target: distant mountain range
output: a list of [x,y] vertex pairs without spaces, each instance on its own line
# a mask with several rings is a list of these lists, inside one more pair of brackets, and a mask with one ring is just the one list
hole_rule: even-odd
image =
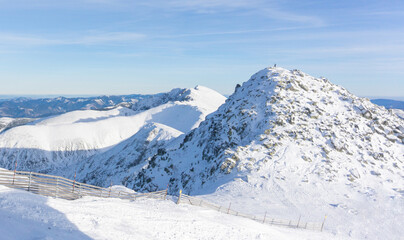
[[149,95],[132,94],[134,95],[105,96],[89,97],[84,97],[68,98],[64,97],[50,98],[44,98],[36,99],[23,97],[10,99],[2,99],[0,102],[0,117],[23,118],[38,118],[50,116],[68,112],[78,110],[96,110],[103,109],[120,105],[129,107],[140,100],[148,98],[152,96],[158,96],[161,94]]
[[389,99],[372,99],[371,102],[380,106],[384,106],[387,109],[399,109],[404,110],[404,101],[393,100]]
[[[66,97],[44,98],[19,97],[5,96],[9,98],[0,99],[0,118],[4,117],[13,118],[38,118],[50,116],[77,110],[95,110],[106,109],[117,106],[117,105],[129,107],[139,104],[143,105],[148,101],[142,101],[138,104],[139,100],[144,100],[148,98],[153,98],[153,100],[149,100],[154,104],[158,104],[157,98],[161,98],[162,102],[166,96],[166,101],[170,101],[168,93],[159,93],[161,94],[144,95],[140,94],[124,95],[85,97]],[[387,109],[399,109],[404,110],[404,101],[393,100],[389,99],[370,99],[371,102],[380,106],[383,106]],[[227,97],[230,95],[225,95],[223,96]]]

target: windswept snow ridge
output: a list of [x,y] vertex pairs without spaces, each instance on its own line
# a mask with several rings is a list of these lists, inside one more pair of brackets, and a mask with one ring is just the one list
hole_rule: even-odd
[[[155,138],[156,141],[167,140],[185,133],[198,126],[201,121],[210,113],[217,109],[225,100],[223,96],[216,92],[207,88],[198,86],[194,89],[175,89],[169,93],[170,98],[166,101],[159,101],[163,98],[155,98],[156,102],[151,102],[146,98],[145,108],[140,109],[135,106],[131,109],[123,107],[118,107],[114,109],[101,111],[91,110],[75,111],[38,120],[30,124],[13,128],[0,134],[0,163],[2,167],[11,168],[16,160],[20,170],[39,171],[66,175],[63,170],[58,173],[58,169],[72,166],[76,169],[76,164],[92,156],[112,149],[132,137],[132,141],[138,142],[151,140],[152,136],[146,137],[144,132],[150,131],[151,126],[156,126],[160,132]],[[70,174],[74,174],[74,170],[70,169]],[[134,139],[135,134],[140,139]],[[146,148],[149,143],[144,143]],[[165,96],[163,93],[158,96]]]

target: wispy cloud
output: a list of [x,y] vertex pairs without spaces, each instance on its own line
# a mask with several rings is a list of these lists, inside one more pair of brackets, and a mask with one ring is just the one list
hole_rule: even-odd
[[265,12],[267,17],[270,18],[279,20],[284,21],[311,24],[309,25],[319,27],[326,26],[326,22],[321,18],[319,17],[306,15],[298,14],[281,10],[282,9],[270,9],[269,8],[262,10]]
[[0,43],[7,45],[23,45],[27,46],[38,45],[86,45],[109,44],[127,44],[136,41],[140,40],[146,37],[144,34],[128,32],[105,32],[103,33],[99,33],[87,34],[78,36],[70,37],[63,36],[63,37],[40,36],[36,35],[21,34],[7,33],[0,33]]
[[292,22],[307,23],[318,26],[322,26],[325,25],[325,21],[319,17],[316,16],[304,15],[292,12],[293,11],[283,9],[279,2],[274,1],[256,0],[251,0],[247,1],[243,0],[195,0],[191,1],[185,0],[151,0],[153,1],[148,1],[147,6],[157,8],[171,8],[172,10],[183,11],[192,11],[202,13],[218,13],[239,10],[247,12],[251,14],[259,14],[262,16],[273,19]]
[[135,41],[146,38],[146,35],[138,33],[126,32],[109,32],[107,33],[102,33],[90,35],[82,36],[76,39],[71,40],[71,44],[89,44],[108,43],[126,43]]
[[137,11],[158,9],[163,11],[184,12],[189,12],[209,14],[217,14],[227,12],[232,12],[239,11],[240,14],[258,14],[265,17],[281,21],[294,22],[314,25],[318,26],[326,24],[324,20],[317,16],[306,15],[299,13],[288,6],[283,6],[281,1],[265,0],[176,0],[156,0],[142,1],[120,0],[75,0],[65,1],[43,0],[30,1],[28,0],[19,0],[9,1],[0,0],[0,9],[15,8],[42,8],[46,9],[59,8],[57,9],[66,8],[89,9],[89,8],[104,9],[116,11]]
[[306,29],[308,27],[281,27],[277,28],[257,29],[243,30],[227,31],[207,32],[186,33],[182,34],[168,35],[155,36],[154,38],[178,38],[195,37],[208,36],[229,35],[236,35],[254,33],[261,33],[270,32],[285,31],[302,29]]
[[168,6],[175,7],[190,10],[207,10],[220,9],[224,10],[228,9],[245,8],[254,8],[260,5],[262,6],[265,2],[261,0],[252,0],[248,1],[242,0],[195,0],[191,1],[183,0],[167,0],[169,1],[164,1]]

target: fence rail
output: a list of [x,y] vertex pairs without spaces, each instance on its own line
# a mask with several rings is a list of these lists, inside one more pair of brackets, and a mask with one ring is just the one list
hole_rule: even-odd
[[[20,189],[35,193],[40,195],[70,200],[74,200],[86,196],[91,196],[107,198],[115,198],[133,200],[141,198],[145,198],[166,199],[167,195],[167,189],[148,193],[133,193],[116,190],[111,187],[104,188],[79,182],[62,177],[26,171],[13,171],[0,169],[0,184],[12,188]],[[223,213],[246,218],[256,221],[268,224],[287,227],[313,230],[318,231],[322,231],[325,219],[322,223],[310,222],[304,222],[299,220],[294,220],[278,219],[267,217],[266,214],[262,217],[252,215],[239,212],[232,209],[230,205],[227,207],[215,204],[199,198],[194,197],[184,194],[180,191],[177,204],[181,202],[214,210]]]
[[86,196],[91,196],[107,198],[116,198],[134,200],[141,198],[148,198],[165,199],[167,195],[167,190],[145,193],[133,193],[121,191],[111,188],[104,188],[79,182],[62,177],[26,171],[12,171],[0,169],[0,184],[12,188],[21,189],[41,195],[70,200],[74,200]]
[[194,197],[184,194],[181,191],[177,203],[186,203],[192,205],[198,206],[215,210],[224,213],[232,215],[246,218],[263,223],[280,226],[295,228],[305,229],[317,231],[322,231],[324,224],[325,218],[322,223],[314,222],[304,222],[300,220],[302,219],[295,220],[279,219],[268,217],[265,215],[261,217],[243,213],[231,209],[231,203],[228,207],[218,205],[199,198]]

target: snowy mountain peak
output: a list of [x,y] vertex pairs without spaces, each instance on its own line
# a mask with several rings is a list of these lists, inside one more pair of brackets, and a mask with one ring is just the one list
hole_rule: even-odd
[[333,213],[337,218],[328,220],[335,226],[341,224],[353,232],[365,226],[352,227],[354,223],[360,225],[364,219],[372,219],[374,225],[383,225],[391,216],[369,212],[359,214],[363,206],[372,206],[368,209],[384,208],[387,201],[391,208],[404,212],[403,206],[404,132],[404,121],[390,111],[371,103],[368,99],[356,97],[345,89],[330,82],[324,78],[316,78],[297,70],[288,70],[276,67],[263,69],[252,76],[248,81],[237,87],[235,91],[218,110],[210,115],[195,129],[187,134],[178,148],[157,153],[142,170],[126,183],[138,190],[164,189],[169,182],[171,192],[176,192],[180,189],[189,194],[209,194],[222,202],[240,202],[239,207],[270,209],[272,213],[278,213],[283,216],[300,214],[321,216],[324,212]]
[[143,100],[133,104],[132,109],[136,111],[142,111],[170,102],[183,102],[187,104],[198,103],[202,103],[207,108],[212,111],[217,109],[219,102],[224,102],[226,98],[219,93],[213,90],[206,87],[201,86],[197,86],[194,88],[176,88],[166,93],[157,94],[147,99],[143,99]]
[[[404,162],[404,122],[390,111],[375,105],[366,99],[356,97],[343,88],[333,84],[324,78],[316,78],[297,70],[289,70],[278,68],[265,68],[255,74],[238,88],[215,113],[211,114],[199,127],[187,134],[179,148],[154,156],[150,162],[134,180],[135,186],[138,190],[164,188],[168,181],[173,192],[181,189],[191,194],[216,192],[223,188],[233,193],[237,189],[255,189],[259,192],[266,192],[276,185],[284,187],[299,194],[320,188],[329,188],[330,184],[334,184],[336,190],[326,190],[330,195],[338,199],[358,193],[375,198],[379,195],[388,196],[401,196]],[[242,195],[247,193],[237,192]]]

